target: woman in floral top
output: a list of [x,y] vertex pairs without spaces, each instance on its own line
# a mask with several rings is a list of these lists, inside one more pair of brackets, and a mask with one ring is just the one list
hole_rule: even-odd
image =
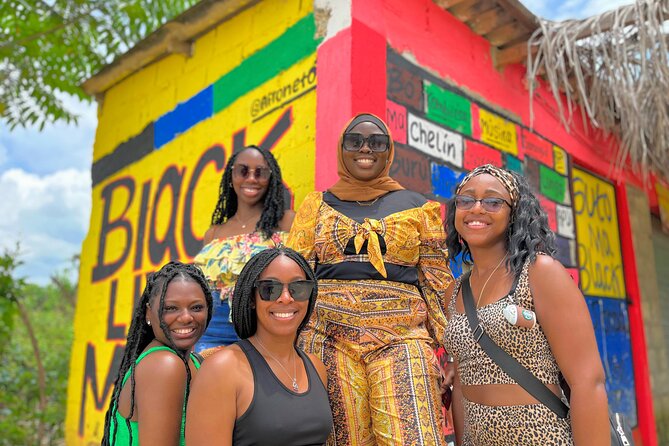
[[230,157],[221,180],[218,201],[213,212],[211,226],[204,236],[204,247],[193,260],[204,272],[214,295],[214,315],[207,331],[196,346],[196,350],[206,356],[214,351],[209,349],[231,344],[239,340],[230,321],[230,308],[229,304],[237,277],[245,264],[253,255],[269,247],[273,247],[283,242],[291,226],[295,213],[285,209],[284,195],[286,191],[282,181],[280,168],[274,156],[268,150],[254,146],[249,146]]

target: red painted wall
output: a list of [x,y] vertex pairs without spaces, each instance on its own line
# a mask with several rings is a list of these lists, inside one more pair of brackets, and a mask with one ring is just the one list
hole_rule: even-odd
[[[530,126],[529,92],[525,86],[525,67],[520,64],[506,67],[500,71],[494,68],[489,42],[471,31],[467,26],[429,0],[351,0],[351,26],[325,41],[318,50],[317,131],[316,143],[317,147],[316,190],[325,190],[336,181],[336,144],[341,129],[354,114],[365,111],[384,117],[386,101],[386,58],[388,46],[434,74],[498,110],[511,119]],[[635,436],[648,446],[657,444],[643,328],[638,284],[624,188],[621,184],[628,183],[644,188],[637,174],[612,171],[609,161],[613,156],[615,142],[605,138],[592,129],[583,128],[581,114],[577,109],[573,118],[575,126],[568,131],[560,122],[557,105],[550,91],[542,86],[535,97],[533,130],[570,152],[574,163],[611,180],[617,185],[621,243],[625,260],[625,281],[631,302],[629,313],[634,361],[639,425]],[[651,186],[647,190],[652,206],[656,203],[655,192]]]

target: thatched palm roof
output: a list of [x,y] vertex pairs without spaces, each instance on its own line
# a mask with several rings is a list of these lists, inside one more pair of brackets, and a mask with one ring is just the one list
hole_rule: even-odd
[[[669,179],[669,0],[638,0],[633,4],[586,19],[555,22],[541,20],[539,27],[528,41],[527,74],[530,81],[541,75],[546,79],[560,109],[560,115],[565,125],[571,120],[572,108],[576,104],[594,127],[614,136],[621,142],[613,159],[617,168],[630,163],[635,170],[640,170],[645,176],[651,169]],[[561,93],[566,95],[568,102],[567,110],[562,108]],[[536,84],[531,81],[531,93]]]
[[[580,107],[592,126],[607,135],[613,135],[619,142],[619,148],[611,157],[616,167],[630,164],[645,175],[650,171],[656,171],[669,180],[669,66],[668,62],[669,18],[669,0],[637,0],[636,4],[625,6],[588,19],[554,22],[537,18],[517,0],[433,0],[490,42],[495,63],[499,67],[526,60],[528,81],[533,96],[537,77],[545,78],[557,101],[563,125],[569,128],[574,107]],[[568,100],[566,109],[561,108],[565,94]]]

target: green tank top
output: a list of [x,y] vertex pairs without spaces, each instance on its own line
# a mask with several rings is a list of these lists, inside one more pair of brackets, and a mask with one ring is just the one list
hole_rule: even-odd
[[[121,415],[117,410],[116,405],[114,405],[110,422],[110,443],[115,446],[139,446],[138,422],[134,421],[130,421],[130,430],[126,423],[126,418]],[[142,359],[154,351],[166,350],[176,354],[174,350],[166,346],[157,346],[149,349],[141,354],[136,360],[135,365],[139,364]],[[185,446],[185,428],[186,406],[184,400],[180,437],[180,445]],[[200,363],[197,357],[191,352],[191,358],[197,370],[200,368]],[[122,381],[122,388],[132,373],[132,369],[128,369]],[[115,428],[116,430],[115,440],[112,436]],[[130,440],[130,433],[132,433],[132,443]]]

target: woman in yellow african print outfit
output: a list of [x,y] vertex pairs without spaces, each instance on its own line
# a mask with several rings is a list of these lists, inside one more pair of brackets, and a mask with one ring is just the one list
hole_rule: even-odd
[[305,256],[315,269],[320,287],[314,313],[300,339],[300,347],[320,357],[328,369],[328,390],[334,418],[334,429],[329,441],[330,445],[442,445],[443,441],[438,362],[433,348],[442,343],[446,323],[444,291],[451,281],[439,204],[427,201],[422,195],[404,189],[387,175],[393,156],[393,144],[386,125],[374,115],[364,114],[355,117],[344,130],[338,149],[338,172],[341,179],[326,193],[314,192],[307,196],[297,214],[287,244]]

